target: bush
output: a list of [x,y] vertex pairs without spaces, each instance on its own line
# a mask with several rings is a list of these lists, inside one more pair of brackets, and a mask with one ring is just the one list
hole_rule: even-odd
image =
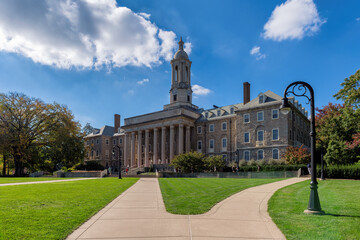
[[203,171],[205,167],[204,156],[202,153],[194,152],[189,152],[187,153],[186,153],[175,156],[170,165],[176,168],[178,168],[183,172],[187,173],[194,172],[201,172]]
[[244,160],[240,160],[239,163],[239,167],[246,166],[247,164],[246,160],[242,159]]
[[[306,169],[306,165],[264,165],[260,167],[260,171],[266,171],[264,172],[273,171],[296,171],[300,168],[302,168]],[[239,167],[239,171],[242,172],[253,172],[258,171],[258,167],[256,166],[251,166],[247,165],[249,166],[243,166]]]
[[303,146],[299,147],[296,147],[290,146],[286,148],[286,151],[284,155],[285,160],[287,164],[306,164],[310,162],[310,154],[306,148],[303,148]]
[[[347,179],[360,179],[360,167],[357,163],[353,165],[342,165],[328,166],[324,167],[324,177],[327,178]],[[321,167],[317,165],[317,176],[320,177],[321,175]]]
[[219,155],[213,155],[215,156],[210,156],[204,159],[204,164],[205,166],[208,170],[216,172],[217,171],[221,171],[225,166],[226,165],[224,159]]
[[101,164],[96,161],[86,161],[85,164],[81,164],[75,167],[77,171],[78,170],[90,170],[88,171],[97,170],[104,170],[105,168],[105,167],[101,165]]

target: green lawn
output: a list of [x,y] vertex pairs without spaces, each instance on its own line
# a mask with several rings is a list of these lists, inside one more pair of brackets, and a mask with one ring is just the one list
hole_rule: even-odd
[[0,188],[0,239],[63,239],[85,221],[105,206],[112,200],[138,180],[137,178],[126,178],[121,180],[114,178],[106,178],[104,179],[98,179],[82,181],[75,181],[27,185],[5,186]]
[[61,180],[72,179],[74,178],[62,178],[44,177],[0,177],[0,184],[9,183],[27,182],[44,181],[57,180]]
[[247,188],[277,181],[284,179],[247,179],[203,178],[160,178],[159,181],[162,194],[167,211],[176,214],[200,214],[209,211],[215,204],[236,193]]
[[269,211],[270,215],[274,221],[288,239],[322,239],[327,240],[336,239],[360,239],[360,181],[350,180],[327,180],[323,181],[319,181],[318,190],[322,209],[326,214],[321,216],[315,215],[307,215],[302,212],[307,208],[310,192],[309,181],[303,182],[286,187],[277,191],[269,201]]

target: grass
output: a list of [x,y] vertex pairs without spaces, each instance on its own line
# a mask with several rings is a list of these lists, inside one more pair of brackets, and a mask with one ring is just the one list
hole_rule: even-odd
[[71,179],[73,178],[63,178],[45,177],[0,177],[0,184],[9,183],[13,183],[28,182],[43,181],[58,180],[62,180]]
[[315,215],[307,215],[303,213],[307,206],[310,194],[309,181],[298,183],[278,190],[269,201],[269,213],[273,220],[288,239],[324,239],[328,240],[335,239],[360,239],[360,181],[348,180],[328,180],[324,181],[320,181],[318,190],[322,209],[326,214],[321,216]]
[[238,192],[251,187],[282,180],[283,179],[247,179],[203,178],[160,178],[159,181],[162,194],[167,211],[176,214],[200,214],[208,211],[217,203]]
[[137,178],[128,178],[120,180],[113,178],[106,178],[104,179],[98,179],[82,181],[77,181],[50,183],[27,185],[5,186],[0,188],[0,239],[64,239],[75,229],[124,191],[136,182]]

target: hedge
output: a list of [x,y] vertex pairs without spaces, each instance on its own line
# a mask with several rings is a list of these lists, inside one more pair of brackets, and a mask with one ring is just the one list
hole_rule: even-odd
[[[328,178],[345,179],[360,179],[360,164],[355,164],[357,165],[340,165],[328,166],[324,167],[324,178]],[[317,177],[321,177],[321,167],[317,165]]]
[[[260,166],[260,171],[267,171],[265,172],[274,171],[296,171],[300,168],[304,169],[305,167],[306,169],[306,165],[262,165],[264,166]],[[240,172],[254,172],[258,171],[258,166],[242,166],[237,170]],[[223,169],[226,171],[232,171],[232,168],[227,168],[229,169]]]

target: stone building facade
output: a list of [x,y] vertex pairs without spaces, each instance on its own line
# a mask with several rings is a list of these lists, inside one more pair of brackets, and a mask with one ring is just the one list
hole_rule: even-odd
[[96,160],[105,166],[117,166],[116,157],[112,152],[115,145],[120,146],[123,166],[131,168],[142,167],[148,167],[153,164],[169,164],[176,155],[191,151],[198,151],[206,155],[221,155],[225,161],[229,162],[243,160],[280,159],[288,146],[310,146],[309,134],[310,124],[305,109],[293,98],[289,99],[293,111],[287,115],[280,114],[281,97],[270,91],[258,94],[256,98],[250,100],[250,86],[249,82],[244,82],[244,98],[242,103],[219,107],[215,106],[211,109],[203,109],[192,104],[191,73],[191,62],[183,48],[184,43],[180,39],[179,48],[171,62],[172,67],[170,95],[170,104],[165,105],[161,111],[150,113],[124,119],[124,126],[120,127],[120,115],[114,114],[114,127],[104,126],[85,137],[87,151],[86,160]]

